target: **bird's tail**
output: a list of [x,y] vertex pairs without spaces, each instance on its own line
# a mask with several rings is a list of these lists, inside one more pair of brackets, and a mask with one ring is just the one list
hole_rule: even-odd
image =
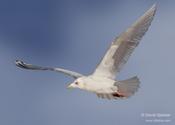
[[138,77],[135,76],[135,77],[130,78],[126,80],[120,81],[115,83],[114,85],[118,87],[118,94],[122,97],[130,97],[131,96],[138,90],[140,82],[138,78]]

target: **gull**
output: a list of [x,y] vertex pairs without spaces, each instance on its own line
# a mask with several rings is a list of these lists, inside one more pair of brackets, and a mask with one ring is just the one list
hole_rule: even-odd
[[124,65],[128,60],[131,54],[137,46],[144,35],[147,31],[154,17],[156,10],[156,4],[154,4],[151,8],[146,11],[143,15],[124,32],[119,35],[112,43],[104,56],[101,61],[97,66],[97,67],[92,74],[88,75],[83,75],[79,73],[72,71],[60,68],[45,67],[28,64],[22,61],[18,60],[15,61],[16,65],[21,68],[33,70],[38,70],[47,71],[47,70],[59,72],[63,73],[74,78],[74,82],[68,85],[68,88],[77,88],[91,92],[96,94],[98,97],[108,99],[122,99],[127,98],[131,96],[138,90],[140,83],[139,78],[136,76],[130,78],[125,80],[116,80],[116,76],[121,70]]

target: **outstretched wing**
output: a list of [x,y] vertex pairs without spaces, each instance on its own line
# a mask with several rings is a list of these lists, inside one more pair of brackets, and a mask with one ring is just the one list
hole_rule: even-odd
[[59,72],[63,73],[72,77],[76,79],[83,76],[83,75],[69,70],[61,69],[63,68],[58,68],[44,67],[34,65],[25,63],[23,61],[17,60],[15,62],[16,66],[17,66],[24,69],[35,70],[47,70]]
[[154,5],[142,16],[130,27],[117,38],[112,42],[112,44],[105,55],[100,63],[97,67],[94,73],[94,75],[96,75],[110,78],[115,79],[117,72],[119,72],[123,66],[127,61],[129,57],[134,50],[135,48],[146,32],[152,21],[156,11],[156,5]]

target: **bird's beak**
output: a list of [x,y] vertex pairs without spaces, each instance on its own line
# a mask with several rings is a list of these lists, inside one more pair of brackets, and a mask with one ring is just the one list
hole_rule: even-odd
[[67,89],[69,89],[73,88],[73,84],[69,84],[67,87]]

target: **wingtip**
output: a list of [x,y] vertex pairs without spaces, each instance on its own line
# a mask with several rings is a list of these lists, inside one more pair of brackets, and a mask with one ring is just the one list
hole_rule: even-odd
[[157,8],[157,3],[155,3],[151,6],[150,10],[154,11],[154,14],[156,12]]
[[15,60],[15,64],[18,65],[24,63],[20,60]]
[[25,63],[24,62],[20,60],[16,60],[15,63],[16,66],[21,68],[25,68]]
[[155,14],[157,9],[157,3],[155,3],[149,8],[151,9],[148,9],[145,13],[146,15],[150,15],[150,16],[154,17]]
[[157,3],[154,3],[152,6],[152,8],[157,8]]

